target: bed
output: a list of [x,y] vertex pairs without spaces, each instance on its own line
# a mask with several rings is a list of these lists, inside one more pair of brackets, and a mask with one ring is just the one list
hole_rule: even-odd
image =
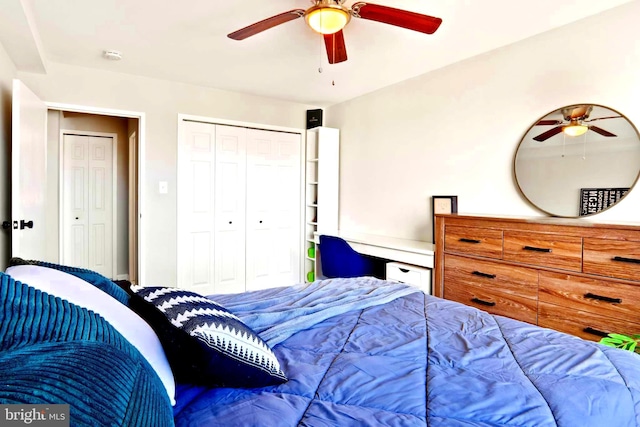
[[[163,425],[190,426],[524,426],[640,426],[640,357],[635,353],[607,347],[558,332],[487,313],[464,305],[427,295],[414,288],[402,284],[366,277],[362,278],[321,280],[311,283],[231,295],[212,295],[196,303],[215,304],[198,312],[237,322],[255,335],[246,339],[264,355],[253,359],[255,366],[237,368],[228,360],[206,359],[192,340],[204,324],[200,322],[196,333],[188,334],[183,326],[199,316],[181,318],[168,314],[175,306],[166,301],[194,301],[199,297],[173,294],[182,291],[159,287],[135,288],[129,291],[130,300],[123,304],[144,319],[158,336],[175,380],[174,389],[154,383],[161,398],[144,400],[157,406],[136,403],[137,426],[146,415],[157,417],[152,424],[161,425],[158,419],[164,412]],[[7,391],[0,386],[0,402],[7,402]],[[10,283],[17,286],[8,275],[3,275],[3,287]],[[209,342],[207,352],[215,345]]]

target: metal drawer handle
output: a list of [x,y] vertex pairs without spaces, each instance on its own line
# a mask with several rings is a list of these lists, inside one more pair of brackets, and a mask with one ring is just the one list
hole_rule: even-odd
[[608,335],[608,333],[591,327],[587,327],[583,329],[583,333],[584,332],[598,336],[603,337],[607,337]]
[[631,258],[616,256],[611,259],[614,261],[630,263],[633,263],[640,264],[640,259]]
[[489,306],[495,306],[496,304],[495,302],[491,302],[482,300],[477,298],[472,298],[471,301],[482,305]]
[[549,253],[553,251],[549,248],[541,248],[530,246],[524,246],[523,249],[524,250],[539,252],[544,252]]
[[478,276],[492,279],[496,277],[496,275],[495,274],[491,274],[485,273],[478,271],[473,271],[472,274]]
[[618,298],[613,298],[599,295],[591,293],[588,293],[584,294],[584,298],[586,298],[598,300],[611,303],[622,303],[622,299]]
[[403,273],[407,273],[411,270],[403,268],[399,268],[399,272],[400,271]]
[[461,242],[477,244],[481,243],[481,241],[476,239],[460,238],[459,241]]

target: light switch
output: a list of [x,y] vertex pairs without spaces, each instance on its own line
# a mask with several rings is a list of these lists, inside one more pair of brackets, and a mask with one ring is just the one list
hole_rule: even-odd
[[168,183],[165,181],[160,181],[159,184],[159,193],[162,194],[167,194],[168,192]]

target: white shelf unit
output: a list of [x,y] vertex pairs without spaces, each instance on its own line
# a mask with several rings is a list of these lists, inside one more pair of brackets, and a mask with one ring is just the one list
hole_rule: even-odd
[[317,262],[319,255],[313,235],[318,232],[330,232],[338,229],[339,164],[339,129],[324,127],[318,127],[307,131],[306,140],[305,230],[305,258],[304,263],[305,281],[309,282],[321,277],[321,273]]

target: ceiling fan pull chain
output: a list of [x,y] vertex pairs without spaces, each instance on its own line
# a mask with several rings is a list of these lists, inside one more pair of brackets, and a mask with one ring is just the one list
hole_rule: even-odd
[[322,61],[323,49],[324,47],[322,43],[321,42],[321,46],[319,58],[319,62],[318,73],[321,74],[322,74],[323,70],[322,65]]

